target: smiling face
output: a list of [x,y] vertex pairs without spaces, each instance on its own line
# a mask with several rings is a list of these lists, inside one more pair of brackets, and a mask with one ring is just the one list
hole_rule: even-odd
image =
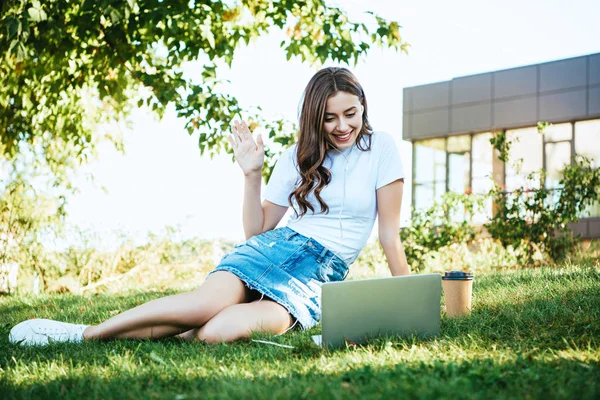
[[342,91],[338,91],[327,99],[323,128],[330,143],[334,144],[339,150],[350,148],[355,142],[362,127],[362,121],[363,107],[359,98],[355,95]]

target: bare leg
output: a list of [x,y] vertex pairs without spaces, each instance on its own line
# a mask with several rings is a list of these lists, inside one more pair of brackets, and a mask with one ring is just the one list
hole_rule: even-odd
[[189,330],[189,327],[182,327],[166,325],[158,325],[150,327],[141,328],[124,332],[116,335],[115,338],[124,339],[147,338],[151,339],[155,339],[174,336],[180,334]]
[[[230,272],[218,271],[209,276],[200,288],[193,291],[153,300],[115,316],[97,326],[89,326],[84,333],[84,339],[103,339],[119,337],[134,337],[143,338],[162,337],[179,333],[194,328],[200,327],[222,310],[232,305],[249,301],[251,292],[240,279]],[[154,330],[156,326],[161,326],[155,334]],[[144,328],[153,327],[152,331]]]
[[263,300],[251,302],[253,303],[238,304],[228,307],[209,320],[205,325],[198,329],[191,330],[179,336],[185,339],[199,339],[203,341],[213,343],[228,342],[244,338],[249,338],[253,332],[267,332],[277,334],[282,333],[291,326],[294,320],[285,308],[272,300]]

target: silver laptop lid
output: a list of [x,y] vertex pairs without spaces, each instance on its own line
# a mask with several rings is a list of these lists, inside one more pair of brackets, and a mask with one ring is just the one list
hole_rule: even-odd
[[404,335],[418,335],[424,337],[440,334],[441,274],[423,274],[406,276],[328,283],[322,285],[322,338],[323,346],[341,346],[345,340],[352,342],[364,342],[367,338],[375,336]]

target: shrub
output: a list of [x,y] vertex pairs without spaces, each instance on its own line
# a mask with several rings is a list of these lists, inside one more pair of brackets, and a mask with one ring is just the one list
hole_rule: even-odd
[[[479,237],[468,243],[452,243],[426,255],[421,264],[422,267],[421,272],[433,273],[442,273],[449,270],[461,270],[475,272],[475,273],[510,269],[518,269],[523,265],[526,258],[527,250],[526,246],[523,244],[517,247],[510,246],[505,247],[498,241],[489,237],[485,238]],[[539,258],[543,257],[543,253],[539,252],[533,256]]]
[[413,209],[411,225],[400,230],[400,235],[408,261],[413,271],[423,271],[425,259],[435,255],[432,253],[441,248],[454,243],[467,243],[475,238],[477,229],[472,222],[473,216],[483,210],[483,204],[486,197],[475,195],[459,194],[452,192],[447,192],[442,197],[440,202],[436,202],[428,209],[420,211]]
[[[51,257],[45,250],[42,243],[44,240],[49,241],[60,236],[60,233],[64,226],[64,198],[52,196],[38,190],[21,175],[17,174],[0,179],[0,266],[15,265],[18,272],[27,271],[35,274],[41,279],[42,285],[46,285],[47,275],[57,272],[55,264]],[[1,280],[6,278],[6,271],[4,267],[0,272]],[[14,289],[18,288],[18,282],[14,276]]]
[[539,180],[538,189],[521,188],[507,194],[497,185],[490,193],[497,207],[495,215],[485,226],[493,237],[498,239],[505,246],[519,247],[525,243],[527,249],[526,262],[535,263],[541,260],[534,260],[534,255],[541,251],[555,261],[563,259],[575,249],[576,243],[575,238],[567,226],[568,223],[577,221],[583,211],[600,197],[600,169],[592,167],[589,159],[578,155],[573,164],[565,166],[557,189],[546,189],[544,185],[545,175],[544,171],[529,175],[530,180]]

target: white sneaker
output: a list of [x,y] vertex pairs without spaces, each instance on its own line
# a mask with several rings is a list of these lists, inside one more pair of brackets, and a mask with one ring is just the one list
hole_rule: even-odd
[[44,346],[54,342],[74,342],[78,343],[83,341],[83,332],[89,325],[80,325],[45,319],[33,319],[19,323],[11,329],[9,336],[9,342],[23,346],[31,345]]

